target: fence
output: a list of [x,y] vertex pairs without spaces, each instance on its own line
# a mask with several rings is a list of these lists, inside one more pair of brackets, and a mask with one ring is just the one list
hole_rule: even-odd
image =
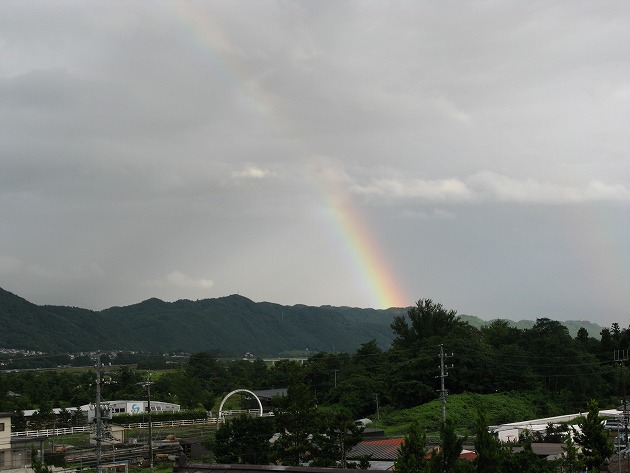
[[[226,416],[245,414],[254,415],[258,415],[259,411],[254,408],[249,410],[229,410],[220,412],[220,417],[212,417],[197,419],[187,419],[168,421],[151,422],[152,427],[172,427],[190,425],[217,424]],[[32,430],[11,433],[11,438],[28,437],[33,438],[48,437],[73,434],[78,433],[95,433],[95,428],[93,424],[88,426],[34,430]],[[149,422],[141,422],[122,425],[126,429],[143,429],[148,428]],[[263,413],[263,416],[273,416],[273,412]]]
[[94,431],[94,426],[82,426],[78,427],[58,428],[51,429],[33,430],[17,432],[11,432],[11,437],[29,437],[33,438],[57,436],[62,435],[66,435],[78,433],[83,433],[87,432],[90,433]]

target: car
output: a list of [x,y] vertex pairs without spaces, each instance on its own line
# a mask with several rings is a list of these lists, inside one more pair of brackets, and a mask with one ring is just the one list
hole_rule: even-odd
[[606,419],[604,423],[604,428],[607,430],[616,431],[620,431],[624,429],[625,427],[623,423],[618,419],[610,418],[611,419]]

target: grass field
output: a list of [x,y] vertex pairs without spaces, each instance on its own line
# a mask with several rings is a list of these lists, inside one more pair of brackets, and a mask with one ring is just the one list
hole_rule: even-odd
[[[474,434],[475,423],[480,409],[485,410],[490,426],[504,423],[536,418],[552,414],[539,412],[535,397],[518,394],[501,394],[503,393],[481,395],[469,393],[449,395],[447,402],[447,417],[453,421],[457,427],[457,433],[461,436],[470,436]],[[380,416],[380,421],[375,423],[377,427],[382,428],[388,436],[401,436],[407,433],[412,423],[416,422],[427,432],[427,436],[436,436],[441,422],[441,400],[435,400],[428,403],[408,409],[390,410],[384,409]],[[557,407],[554,411],[561,412]]]

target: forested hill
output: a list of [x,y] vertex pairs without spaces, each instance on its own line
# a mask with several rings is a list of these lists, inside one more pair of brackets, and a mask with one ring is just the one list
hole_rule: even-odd
[[49,352],[74,352],[112,349],[157,352],[177,351],[196,352],[210,350],[227,355],[241,355],[248,351],[258,356],[268,356],[295,350],[353,352],[363,343],[373,339],[384,348],[388,348],[394,336],[389,326],[394,316],[406,313],[406,309],[375,310],[325,306],[313,307],[304,305],[286,306],[264,302],[257,303],[238,295],[197,301],[183,300],[170,303],[154,298],[130,306],[109,308],[101,311],[59,306],[38,306],[0,288],[0,348],[13,348],[39,350]]
[[[241,355],[248,351],[258,356],[270,356],[297,350],[336,352],[354,352],[362,344],[373,339],[383,348],[389,348],[394,336],[390,326],[394,316],[406,313],[406,309],[396,308],[381,310],[326,306],[316,307],[303,305],[287,306],[265,302],[257,303],[239,295],[194,301],[182,300],[170,303],[153,298],[130,306],[109,308],[101,311],[59,306],[38,306],[0,288],[0,348],[14,348],[53,352],[72,352],[102,350],[127,350],[151,352],[183,351],[194,352],[209,350],[226,355]],[[598,336],[600,329],[588,322],[582,323],[592,336]],[[461,316],[465,320],[477,326],[485,322],[475,317]],[[578,327],[569,327],[572,333],[577,332]]]

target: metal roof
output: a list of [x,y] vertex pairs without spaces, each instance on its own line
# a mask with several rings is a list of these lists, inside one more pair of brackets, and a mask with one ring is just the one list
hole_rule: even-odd
[[347,456],[350,459],[356,459],[368,455],[374,460],[389,461],[396,460],[398,449],[403,442],[405,438],[394,438],[392,439],[384,439],[364,441],[361,442],[351,449]]

